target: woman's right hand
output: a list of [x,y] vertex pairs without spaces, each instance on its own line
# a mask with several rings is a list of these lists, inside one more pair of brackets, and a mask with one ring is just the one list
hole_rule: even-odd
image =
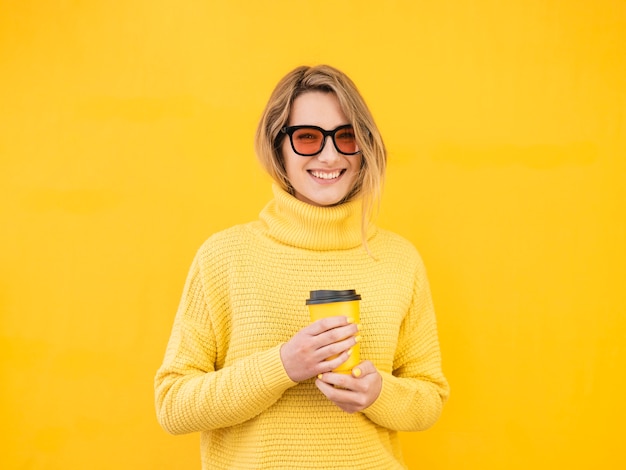
[[316,376],[323,373],[331,371],[346,361],[349,357],[349,350],[357,343],[358,326],[345,316],[335,316],[316,321],[299,331],[286,343],[281,347],[280,352],[282,363],[290,379],[295,382],[300,382]]

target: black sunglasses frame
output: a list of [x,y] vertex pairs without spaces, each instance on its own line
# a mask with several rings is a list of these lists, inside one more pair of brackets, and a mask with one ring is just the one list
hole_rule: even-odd
[[[288,134],[292,150],[298,155],[306,157],[311,157],[320,154],[325,146],[328,135],[331,137],[333,144],[338,153],[348,156],[352,156],[361,153],[361,149],[356,151],[357,152],[347,153],[340,150],[335,139],[336,133],[347,128],[353,128],[352,124],[346,124],[329,131],[317,126],[309,125],[286,126],[281,129],[281,133]],[[313,129],[322,133],[323,137],[321,147],[315,153],[305,154],[297,151],[293,142],[293,133],[300,129]]]

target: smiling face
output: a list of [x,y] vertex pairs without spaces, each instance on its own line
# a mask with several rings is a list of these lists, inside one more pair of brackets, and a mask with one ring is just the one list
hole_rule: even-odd
[[[326,142],[321,152],[314,156],[306,157],[296,154],[291,147],[289,137],[285,137],[282,144],[282,154],[284,159],[285,169],[288,179],[295,192],[295,197],[304,202],[317,206],[327,206],[336,204],[346,197],[353,188],[357,179],[361,163],[362,157],[360,153],[355,155],[344,155],[338,152],[332,142],[332,137],[326,137]],[[333,130],[342,125],[350,124],[343,112],[335,94],[330,92],[310,91],[299,96],[293,101],[288,126],[306,125],[317,126],[327,130]]]

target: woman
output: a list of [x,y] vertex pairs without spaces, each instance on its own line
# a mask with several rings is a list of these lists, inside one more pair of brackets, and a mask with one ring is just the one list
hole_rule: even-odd
[[[369,219],[379,197],[386,164],[385,148],[371,114],[350,78],[330,66],[298,67],[280,81],[269,100],[257,130],[256,149],[260,161],[276,183],[273,187],[274,198],[263,210],[258,221],[234,227],[213,235],[202,245],[192,263],[164,359],[155,379],[156,409],[161,426],[173,434],[201,431],[202,469],[253,469],[335,468],[384,469],[405,468],[396,431],[426,430],[438,419],[449,388],[442,373],[436,325],[426,274],[418,253],[407,240],[376,227]],[[305,302],[311,289],[354,289],[362,296],[360,325],[342,315],[311,323]],[[346,360],[357,341],[363,361],[348,374],[331,372]]]

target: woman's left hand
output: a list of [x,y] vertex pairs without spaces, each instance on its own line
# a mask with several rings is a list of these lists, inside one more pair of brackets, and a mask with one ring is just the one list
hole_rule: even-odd
[[363,361],[357,366],[353,368],[351,375],[331,372],[320,374],[315,382],[317,387],[327,398],[333,402],[344,411],[351,413],[361,411],[371,405],[379,396],[382,386],[382,378],[373,364],[369,361]]

